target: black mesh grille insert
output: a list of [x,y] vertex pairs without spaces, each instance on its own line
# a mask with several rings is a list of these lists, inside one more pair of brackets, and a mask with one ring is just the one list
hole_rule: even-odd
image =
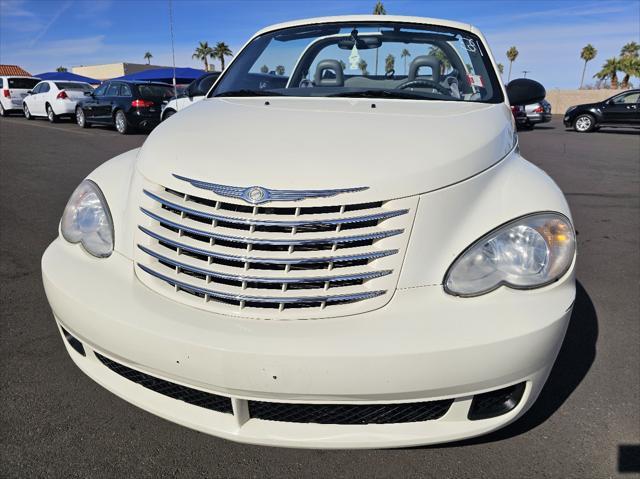
[[280,403],[257,401],[248,401],[250,417],[258,419],[283,422],[349,425],[374,424],[388,424],[426,421],[441,418],[449,409],[454,400],[441,400],[437,401],[397,404],[382,404],[360,405],[334,404],[330,405],[318,404],[302,404]]
[[212,410],[225,413],[232,413],[232,407],[230,398],[225,397],[205,392],[180,385],[151,376],[118,363],[103,356],[95,352],[96,357],[107,367],[114,372],[127,379],[155,392],[187,403],[193,405]]

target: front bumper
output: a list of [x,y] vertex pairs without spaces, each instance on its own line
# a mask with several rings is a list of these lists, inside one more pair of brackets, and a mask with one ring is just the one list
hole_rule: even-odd
[[[395,447],[437,443],[477,436],[502,427],[523,414],[537,398],[553,364],[568,324],[575,291],[572,271],[554,285],[528,292],[502,289],[478,298],[464,299],[447,296],[439,285],[398,290],[388,305],[373,312],[346,317],[304,321],[265,321],[221,316],[180,304],[146,288],[136,279],[132,262],[118,253],[101,260],[89,256],[79,247],[58,239],[46,251],[42,261],[45,290],[57,321],[86,346],[86,356],[81,356],[65,342],[73,361],[88,375],[114,393],[144,409],[191,428],[240,442],[295,447]],[[362,404],[431,401],[454,398],[448,413],[436,420],[398,424],[337,425],[276,422],[249,417],[246,400],[294,403]],[[171,382],[231,398],[234,415],[212,411],[158,394],[118,375],[98,360],[93,351],[128,367]],[[473,395],[526,381],[525,393],[515,409],[498,417],[473,421],[466,419]]]

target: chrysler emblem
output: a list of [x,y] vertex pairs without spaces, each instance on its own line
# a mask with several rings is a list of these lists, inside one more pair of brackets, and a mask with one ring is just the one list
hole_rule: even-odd
[[260,187],[255,186],[247,189],[244,195],[245,200],[251,203],[256,204],[263,202],[266,198],[267,194],[266,190]]

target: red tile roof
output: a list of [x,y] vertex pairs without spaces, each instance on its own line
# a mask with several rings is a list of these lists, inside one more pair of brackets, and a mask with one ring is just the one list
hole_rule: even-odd
[[6,75],[27,76],[31,76],[31,74],[20,67],[16,65],[0,65],[0,75]]

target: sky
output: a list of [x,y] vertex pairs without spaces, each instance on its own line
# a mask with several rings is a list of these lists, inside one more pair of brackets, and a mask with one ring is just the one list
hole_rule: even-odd
[[[563,0],[510,1],[505,0],[383,0],[388,14],[442,18],[474,24],[483,32],[497,61],[509,68],[505,52],[511,46],[516,46],[520,53],[513,65],[512,78],[519,77],[527,70],[527,76],[543,83],[546,88],[575,88],[579,85],[583,64],[580,55],[581,48],[590,42],[598,51],[596,59],[588,64],[585,83],[593,83],[592,77],[607,59],[618,55],[622,45],[631,41],[640,42],[640,0],[581,1]],[[117,62],[145,63],[143,56],[148,50],[153,54],[152,64],[171,65],[171,41],[169,15],[169,0],[0,0],[0,64],[17,64],[34,74],[66,67]],[[224,40],[235,53],[258,30],[271,24],[308,17],[371,13],[375,0],[173,0],[173,9],[176,65],[202,68],[202,63],[191,58],[198,41],[208,41],[210,45]]]

